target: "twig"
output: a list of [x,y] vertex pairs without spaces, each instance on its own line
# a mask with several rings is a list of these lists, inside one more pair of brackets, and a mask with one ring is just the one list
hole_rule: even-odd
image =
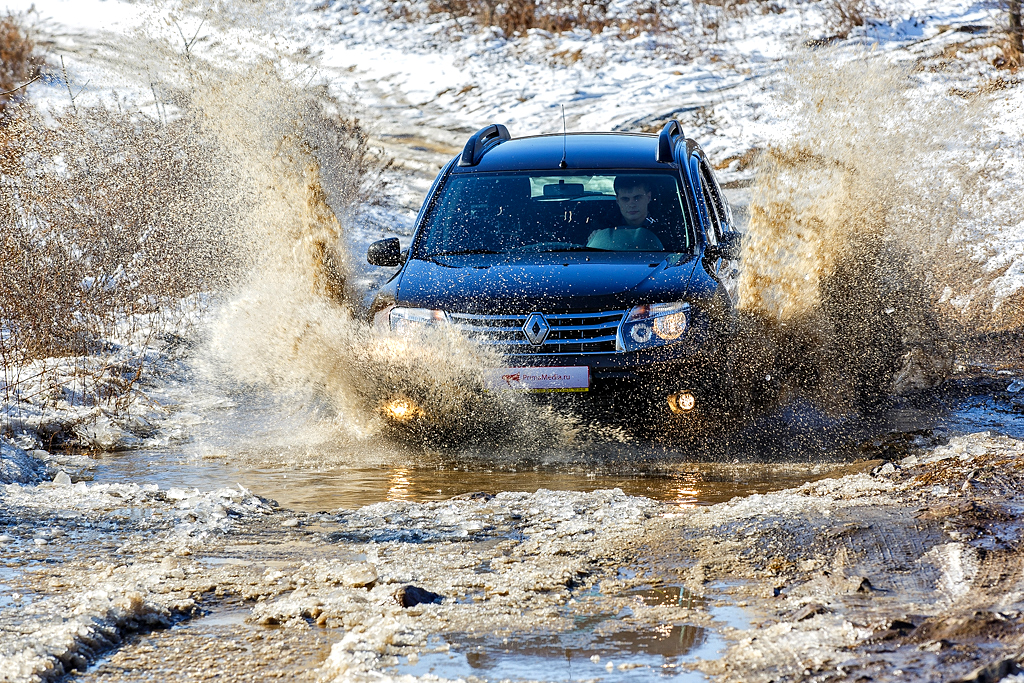
[[76,98],[82,94],[82,93],[85,89],[91,83],[91,79],[90,79],[80,88],[78,93],[75,95],[75,99]]
[[37,75],[37,76],[25,83],[11,90],[3,92],[0,92],[0,96],[4,96],[12,94],[30,85],[42,77],[41,75]]
[[70,82],[68,78],[64,61],[63,54],[60,59],[61,59],[62,71],[63,79],[67,88],[73,111],[77,114],[77,109],[75,105],[75,97],[72,92]]
[[24,378],[19,378],[13,382],[7,382],[5,379],[5,388],[11,388],[11,389],[43,375],[47,372],[45,369],[34,375]]
[[183,41],[186,59],[190,61],[191,57],[190,49],[196,41],[199,33],[209,15],[209,11],[202,19],[191,40],[185,38],[185,36],[179,24],[174,20],[174,24],[178,31]]
[[162,122],[166,127],[166,116],[161,117],[161,113],[160,102],[158,98],[156,89],[155,84],[151,81],[151,88],[154,98],[154,105],[156,109],[158,122],[159,120],[160,122],[162,117]]

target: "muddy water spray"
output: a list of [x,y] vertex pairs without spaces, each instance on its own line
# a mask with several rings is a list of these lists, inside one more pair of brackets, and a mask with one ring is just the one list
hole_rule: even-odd
[[[363,295],[352,288],[344,224],[359,200],[347,194],[344,174],[323,174],[311,140],[331,137],[330,131],[340,120],[324,108],[325,94],[300,90],[281,78],[270,64],[261,64],[227,80],[195,89],[191,100],[202,114],[207,130],[225,151],[224,181],[248,199],[236,225],[246,245],[249,266],[215,322],[211,346],[227,371],[238,380],[287,389],[310,389],[328,398],[335,411],[337,428],[355,439],[385,431],[405,439],[444,444],[541,437],[548,444],[568,435],[552,421],[545,421],[515,396],[485,392],[484,369],[498,366],[501,360],[447,329],[408,340],[374,328],[355,318],[350,303]],[[405,408],[396,419],[382,420],[382,410],[396,400]],[[360,159],[333,159],[333,163],[354,171]],[[335,198],[336,213],[327,198]]]
[[950,367],[949,335],[958,312],[949,305],[950,292],[964,292],[979,273],[958,245],[970,236],[981,215],[992,210],[972,162],[984,135],[984,101],[971,102],[920,86],[905,69],[868,55],[853,61],[831,53],[815,53],[789,70],[781,93],[796,133],[787,141],[762,152],[752,196],[750,225],[742,259],[740,306],[745,324],[739,339],[760,362],[748,369],[747,387],[775,374],[776,386],[813,388],[820,399],[845,409],[849,404],[834,397],[850,397],[863,406],[873,405],[891,393],[932,386],[946,377]]

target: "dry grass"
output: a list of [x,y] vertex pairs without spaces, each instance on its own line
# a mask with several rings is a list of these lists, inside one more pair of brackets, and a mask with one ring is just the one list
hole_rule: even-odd
[[870,18],[878,15],[879,9],[869,0],[824,0],[825,18],[826,26],[836,38],[845,39],[854,29],[865,25]]
[[[147,354],[158,338],[183,333],[180,302],[199,293],[215,293],[232,284],[251,265],[252,247],[237,226],[260,200],[232,175],[239,166],[228,162],[228,151],[209,130],[209,115],[182,93],[169,102],[175,114],[153,118],[138,109],[80,106],[40,113],[26,100],[8,109],[0,124],[0,393],[8,405],[64,398],[79,405],[101,406],[111,415],[129,410],[137,381],[151,368]],[[311,158],[306,206],[310,220],[337,223],[334,212],[385,202],[388,160],[370,147],[367,131],[323,93],[305,92],[297,117],[285,133]],[[336,257],[334,244],[313,244],[323,281],[314,284],[338,298],[344,298],[344,265]],[[278,155],[286,141],[277,140]]]
[[[621,2],[606,0],[554,0],[550,2],[531,0],[427,0],[423,4],[406,0],[389,0],[388,13],[394,20],[417,21],[427,19],[451,21],[455,34],[487,27],[498,28],[509,41],[520,38],[533,28],[558,34],[580,29],[597,34],[612,29],[625,39],[651,34],[663,40],[665,53],[683,56],[701,52],[711,43],[726,40],[726,31],[756,14],[784,13],[788,6],[775,0],[628,0]],[[830,29],[843,37],[855,26],[863,25],[867,18],[878,13],[869,0],[818,0],[827,15]],[[563,52],[554,56],[552,63],[566,65],[576,61],[571,53]]]
[[4,114],[9,105],[22,99],[25,94],[24,85],[40,74],[44,64],[43,58],[34,53],[35,44],[12,14],[0,18],[0,117]]
[[608,0],[559,0],[539,4],[531,0],[511,0],[507,2],[496,2],[492,0],[432,0],[429,11],[433,14],[446,13],[454,18],[471,18],[481,25],[498,27],[506,37],[521,35],[534,28],[555,32],[561,32],[578,28],[586,28],[598,34],[605,28],[608,5]]
[[[469,19],[477,25],[499,28],[508,39],[524,35],[529,29],[539,29],[554,33],[583,29],[599,34],[610,27],[615,27],[624,35],[631,36],[646,32],[663,32],[677,28],[667,20],[671,10],[682,4],[677,0],[638,0],[612,10],[611,0],[557,0],[540,3],[530,0],[511,0],[500,2],[493,0],[430,0],[427,12],[429,16],[440,17],[447,16],[459,23]],[[407,5],[396,1],[392,14],[406,19],[410,18]]]

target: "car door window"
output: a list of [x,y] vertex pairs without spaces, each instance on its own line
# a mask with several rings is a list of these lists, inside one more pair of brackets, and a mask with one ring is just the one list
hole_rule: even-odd
[[695,193],[700,212],[707,218],[709,225],[705,233],[705,238],[708,244],[713,245],[718,244],[718,236],[720,232],[716,226],[717,216],[712,209],[713,203],[707,189],[707,185],[700,167],[701,163],[699,156],[695,154],[691,157],[690,167],[692,180],[697,186]]
[[729,221],[727,205],[723,200],[720,189],[712,171],[705,158],[700,158],[698,164],[699,166],[704,197],[709,210],[709,217],[716,233],[716,237],[721,238],[723,232],[729,229]]

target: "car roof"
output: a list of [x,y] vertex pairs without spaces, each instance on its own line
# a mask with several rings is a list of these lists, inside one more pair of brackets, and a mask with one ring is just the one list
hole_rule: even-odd
[[560,171],[560,162],[563,156],[563,143],[565,150],[566,170],[579,169],[660,169],[675,168],[675,164],[658,163],[655,158],[659,138],[655,135],[636,133],[572,133],[564,135],[560,134],[539,135],[512,139],[489,148],[475,166],[453,168],[458,173],[491,172],[517,170],[543,170]]

